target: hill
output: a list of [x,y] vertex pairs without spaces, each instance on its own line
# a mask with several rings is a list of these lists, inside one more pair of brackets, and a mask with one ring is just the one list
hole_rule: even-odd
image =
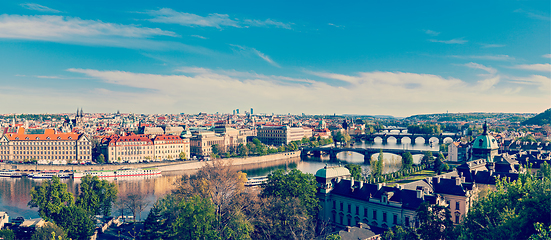
[[543,112],[521,123],[523,125],[542,125],[551,124],[551,107]]

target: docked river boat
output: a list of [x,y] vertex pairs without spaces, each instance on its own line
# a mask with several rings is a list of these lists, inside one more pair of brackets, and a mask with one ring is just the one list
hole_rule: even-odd
[[70,174],[66,172],[62,172],[58,170],[46,170],[44,171],[36,172],[28,175],[29,177],[34,178],[51,178],[55,176],[61,178],[70,178]]
[[110,170],[96,170],[82,171],[78,171],[73,173],[73,178],[81,178],[87,175],[94,176],[101,178],[108,178],[112,177],[113,178],[122,177],[141,176],[156,175],[161,174],[161,171],[156,168],[145,168],[141,169],[125,168],[126,169]]
[[21,172],[13,170],[0,170],[0,177],[21,177],[24,175]]

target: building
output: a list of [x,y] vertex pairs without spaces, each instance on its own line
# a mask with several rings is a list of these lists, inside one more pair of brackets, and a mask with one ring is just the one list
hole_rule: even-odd
[[184,159],[190,159],[190,143],[189,139],[184,139],[179,136],[173,135],[157,135],[152,139],[154,147],[154,160],[159,161],[167,159],[170,160],[175,159],[179,159],[181,153],[184,153]]
[[498,155],[499,146],[497,140],[492,136],[488,134],[488,127],[486,122],[483,126],[483,131],[482,135],[478,136],[472,143],[472,155],[471,160],[481,159],[485,159],[488,161],[493,161],[494,156]]
[[372,227],[378,227],[386,229],[396,226],[411,227],[418,227],[418,223],[416,220],[416,210],[424,201],[433,204],[445,205],[445,201],[440,195],[436,194],[429,188],[421,186],[415,190],[405,189],[399,186],[395,187],[388,187],[383,184],[368,184],[361,181],[355,181],[350,176],[350,172],[346,168],[338,166],[330,167],[326,167],[317,171],[315,176],[318,183],[318,198],[322,207],[320,214],[321,219],[330,222],[338,227],[353,226],[364,222]]
[[312,129],[310,128],[295,127],[283,126],[262,126],[257,129],[257,138],[264,144],[277,146],[279,145],[288,144],[292,141],[303,140],[301,139],[305,137],[310,138],[312,135]]
[[458,142],[452,142],[448,147],[448,161],[453,162],[464,162],[469,160],[470,158],[470,153],[471,147],[468,143]]
[[196,131],[193,136],[190,140],[190,152],[192,156],[203,157],[209,157],[212,152],[212,146],[216,144],[221,148],[222,152],[226,152],[226,137],[217,135],[212,131]]
[[3,229],[5,225],[5,224],[9,223],[9,217],[7,213],[8,212],[4,212],[0,211],[0,229]]
[[39,129],[34,131],[33,134],[28,134],[25,128],[20,127],[6,131],[4,135],[0,138],[0,160],[16,161],[21,162],[32,160],[36,160],[40,164],[56,163],[57,164],[64,164],[75,161],[92,161],[92,144],[88,136],[84,134],[72,133],[57,133],[55,129]]
[[105,157],[107,162],[137,162],[144,161],[155,160],[155,148],[153,144],[153,141],[144,135],[139,135],[132,134],[125,136],[113,135],[102,139],[100,146],[100,151]]

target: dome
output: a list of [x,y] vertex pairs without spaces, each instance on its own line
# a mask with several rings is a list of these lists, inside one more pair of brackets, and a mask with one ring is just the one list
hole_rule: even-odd
[[473,142],[473,149],[497,149],[499,148],[497,140],[492,136],[487,134],[487,124],[485,123],[483,127],[483,134],[477,137]]
[[351,175],[349,170],[347,168],[340,166],[325,166],[325,167],[317,171],[315,175],[316,177],[329,178],[334,178],[338,177],[349,176]]

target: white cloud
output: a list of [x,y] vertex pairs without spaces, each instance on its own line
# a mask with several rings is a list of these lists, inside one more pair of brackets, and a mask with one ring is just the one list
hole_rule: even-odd
[[492,75],[497,73],[497,70],[493,68],[484,66],[484,65],[472,62],[468,63],[463,65],[470,68],[485,70],[483,71],[485,71]]
[[518,65],[510,67],[510,68],[526,70],[541,71],[551,72],[551,64],[547,63],[543,64],[528,64]]
[[481,44],[483,48],[495,48],[504,47],[507,45],[501,44]]
[[451,57],[463,59],[479,59],[484,60],[503,61],[511,61],[515,60],[515,58],[508,55],[474,55],[466,56],[456,55],[452,55],[448,57]]
[[209,39],[205,37],[200,35],[192,35],[190,36],[202,39]]
[[154,18],[147,20],[154,22],[177,24],[185,26],[214,27],[221,29],[224,27],[234,27],[239,28],[252,26],[261,27],[267,27],[272,26],[280,28],[291,29],[291,24],[280,22],[270,19],[263,20],[247,19],[240,21],[236,19],[231,19],[228,14],[223,14],[213,13],[206,16],[202,16],[190,13],[179,12],[169,8],[164,8],[157,10],[151,10],[144,13],[154,17]]
[[251,53],[261,58],[272,65],[276,67],[280,68],[280,66],[268,56],[254,48],[247,47],[233,44],[231,44],[229,45],[235,47],[240,50],[240,52],[246,55],[251,54]]
[[513,12],[516,12],[526,14],[527,16],[531,18],[536,19],[547,21],[551,21],[551,17],[549,16],[545,16],[545,15],[532,12],[521,9],[518,9]]
[[438,36],[440,33],[441,32],[437,32],[432,30],[425,30],[424,32],[429,35],[434,36]]
[[551,58],[551,54],[546,54],[542,55],[542,57],[547,58]]
[[52,9],[48,7],[34,3],[25,3],[23,4],[19,4],[23,7],[30,10],[34,10],[38,11],[45,12],[59,13],[61,11],[53,9]]
[[449,44],[463,44],[468,42],[469,41],[462,39],[464,38],[457,38],[459,39],[443,40],[429,39],[430,42],[435,42]]
[[[436,75],[399,72],[363,72],[352,75],[317,72],[307,72],[319,77],[326,78],[330,81],[317,81],[310,79],[296,79],[283,76],[270,76],[249,72],[228,71],[194,67],[178,69],[181,75],[165,75],[138,73],[119,71],[102,71],[91,69],[67,69],[71,72],[80,73],[107,83],[127,87],[121,89],[140,89],[133,98],[130,90],[121,95],[116,92],[104,94],[116,104],[124,96],[132,99],[134,108],[140,108],[143,101],[143,109],[133,111],[146,112],[220,112],[229,111],[237,106],[252,107],[261,111],[288,113],[326,113],[391,114],[397,116],[406,116],[421,112],[443,112],[447,110],[458,112],[485,111],[530,111],[525,105],[532,102],[538,103],[547,98],[547,94],[535,94],[521,95],[519,88],[511,89],[500,87],[500,77],[484,79],[475,83],[470,83],[454,78],[445,78]],[[151,98],[158,102],[157,107],[145,109],[149,104]],[[344,84],[335,83],[330,80],[336,80]],[[503,95],[504,91],[510,94]]]
[[332,23],[328,23],[329,26],[333,26],[339,28],[344,28],[344,26],[342,25],[337,25]]
[[551,79],[547,77],[539,75],[532,75],[529,77],[510,77],[510,82],[526,85],[534,85],[538,86],[540,90],[546,93],[547,93],[551,92]]

